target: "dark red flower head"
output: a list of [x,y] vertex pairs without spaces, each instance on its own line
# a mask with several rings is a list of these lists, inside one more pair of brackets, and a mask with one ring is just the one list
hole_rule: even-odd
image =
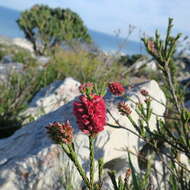
[[130,109],[129,105],[124,102],[120,102],[117,107],[118,107],[118,111],[122,114],[120,115],[130,115],[132,112],[131,107]]
[[125,89],[122,85],[121,83],[117,82],[111,82],[113,83],[109,83],[108,86],[109,89],[111,93],[117,96],[120,96],[124,94],[125,93]]
[[106,107],[104,99],[100,96],[96,95],[92,95],[91,98],[86,97],[88,96],[82,95],[79,97],[79,101],[75,101],[73,105],[73,112],[76,117],[79,128],[83,133],[91,135],[95,135],[100,132],[104,130],[104,128],[106,121]]
[[156,55],[157,54],[157,50],[155,44],[153,40],[149,40],[148,39],[147,44],[149,51],[150,51]]
[[149,94],[147,90],[143,89],[139,91],[141,92],[140,93],[144,96],[148,96]]
[[90,82],[82,84],[79,86],[79,91],[83,94],[88,95],[86,94],[91,94],[92,91],[94,87],[94,84]]
[[71,126],[69,121],[66,121],[66,123],[54,122],[50,124],[47,126],[46,127],[48,131],[48,133],[53,140],[57,143],[59,144],[62,143],[68,144],[72,143],[73,137],[73,131],[72,126]]

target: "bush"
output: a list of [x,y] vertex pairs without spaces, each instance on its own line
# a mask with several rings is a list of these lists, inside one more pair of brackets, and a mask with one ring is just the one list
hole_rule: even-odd
[[128,55],[121,56],[119,60],[118,59],[119,63],[120,63],[124,65],[129,67],[130,66],[134,63],[141,60],[146,59],[147,59],[147,56],[139,54],[135,54],[130,56]]
[[119,64],[115,58],[110,56],[108,56],[101,54],[96,55],[92,53],[88,52],[84,50],[78,50],[77,52],[71,51],[65,51],[61,49],[57,49],[55,52],[54,56],[50,62],[51,62],[48,66],[48,70],[53,73],[52,71],[54,71],[54,75],[56,73],[58,79],[63,79],[66,77],[72,77],[77,80],[81,82],[81,83],[91,81],[96,81],[96,83],[100,83],[103,81],[107,82],[110,81],[119,80],[127,84],[127,80],[126,69],[123,65]]
[[87,29],[84,25],[82,19],[74,12],[69,9],[65,9],[57,8],[54,9],[44,5],[34,5],[31,9],[23,12],[17,22],[22,31],[24,32],[25,36],[33,45],[34,50],[37,55],[42,55],[47,54],[50,49],[57,46],[62,46],[65,42],[68,46],[73,41],[77,41],[89,43],[91,40]]
[[[170,18],[166,37],[163,41],[157,31],[154,39],[142,38],[148,52],[155,58],[160,72],[162,73],[164,86],[166,90],[167,101],[170,102],[165,105],[154,98],[145,90],[141,90],[141,94],[145,97],[144,103],[138,101],[131,100],[135,105],[133,111],[139,116],[139,120],[135,120],[130,115],[132,111],[129,105],[122,101],[118,105],[118,111],[129,120],[136,131],[130,131],[127,127],[123,127],[118,119],[114,119],[110,111],[105,109],[105,103],[103,97],[105,95],[99,92],[95,84],[91,83],[84,84],[80,87],[82,94],[79,100],[75,101],[73,105],[74,115],[76,118],[79,129],[89,138],[89,176],[87,176],[85,170],[79,160],[78,155],[75,149],[73,130],[69,122],[63,123],[55,122],[46,127],[51,138],[58,144],[60,144],[63,150],[73,163],[84,182],[85,187],[91,190],[101,190],[103,182],[103,169],[104,167],[103,158],[99,159],[97,168],[98,178],[96,182],[94,181],[95,163],[94,148],[97,135],[103,130],[105,124],[111,127],[128,130],[142,140],[145,144],[141,150],[136,154],[141,172],[137,172],[133,166],[130,156],[131,152],[127,148],[128,154],[128,160],[130,168],[126,171],[124,179],[121,177],[117,178],[114,171],[109,171],[108,174],[110,176],[114,190],[124,190],[128,189],[141,190],[145,190],[149,189],[154,190],[159,189],[190,190],[190,172],[189,168],[190,152],[190,112],[184,106],[184,98],[178,82],[176,78],[176,67],[173,59],[176,48],[176,43],[180,36],[179,33],[176,37],[171,36],[172,22]],[[152,100],[156,101],[166,107],[168,113],[161,119],[159,115],[157,116],[156,129],[152,130],[150,123],[151,116],[154,114],[150,104]],[[125,95],[125,90],[118,81],[107,86],[114,95],[123,95],[123,98],[131,99]],[[160,161],[163,176],[159,176],[159,172],[153,167],[157,164],[151,161],[155,160]],[[112,116],[116,124],[105,123],[106,112]],[[181,155],[185,156],[187,160],[186,166],[181,159]],[[165,184],[160,186],[160,180]],[[156,181],[153,182],[153,175]],[[131,180],[128,179],[131,175]]]
[[28,102],[39,89],[40,85],[39,81],[41,76],[41,72],[35,70],[35,68],[27,67],[26,66],[24,73],[18,73],[14,72],[8,77],[7,81],[1,82],[0,83],[0,92],[1,90],[0,99],[0,138],[2,138],[7,137],[11,135],[18,129],[22,126],[22,122],[24,118],[19,117],[19,113],[27,107]]
[[31,55],[31,51],[30,53],[29,51],[25,49],[12,44],[7,45],[3,44],[0,44],[0,60],[5,56],[10,56],[12,61],[14,62],[18,62],[22,64],[24,64],[28,66],[36,66],[37,64],[37,62],[35,58]]

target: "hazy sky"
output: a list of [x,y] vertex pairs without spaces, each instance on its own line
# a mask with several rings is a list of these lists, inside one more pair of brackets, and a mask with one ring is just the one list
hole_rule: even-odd
[[127,33],[129,24],[135,25],[137,29],[131,37],[133,39],[137,39],[139,35],[143,32],[150,34],[157,28],[164,32],[167,23],[168,17],[173,17],[176,31],[185,33],[186,34],[190,34],[190,20],[190,0],[1,0],[0,6],[4,6],[20,10],[24,9],[29,8],[34,4],[40,3],[43,4],[47,4],[53,7],[57,7],[70,8],[78,13],[82,18],[87,26],[92,29],[103,32],[112,34],[119,29],[121,30],[121,35],[126,37]]

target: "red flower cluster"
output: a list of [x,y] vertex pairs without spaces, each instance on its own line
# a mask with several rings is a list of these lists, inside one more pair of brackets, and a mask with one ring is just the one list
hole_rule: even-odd
[[147,44],[149,51],[150,51],[156,55],[157,54],[157,50],[155,46],[155,44],[153,40],[148,40]]
[[148,96],[149,94],[147,90],[143,89],[139,92],[144,96]]
[[122,114],[120,115],[130,115],[132,112],[131,107],[130,109],[129,105],[124,102],[120,102],[117,107],[118,107],[118,111]]
[[85,93],[90,92],[91,93],[94,87],[94,84],[90,82],[82,84],[79,86],[79,91],[83,94],[87,94]]
[[104,130],[104,126],[106,122],[106,107],[104,99],[100,96],[96,95],[92,95],[91,98],[86,97],[88,96],[82,95],[79,97],[79,101],[75,101],[73,105],[74,105],[73,110],[74,114],[76,117],[79,128],[83,133],[91,135],[95,135],[100,132]]
[[108,86],[109,89],[111,93],[117,96],[120,96],[124,94],[125,93],[125,89],[122,85],[121,83],[117,82],[111,82],[113,83],[109,83]]
[[54,122],[50,124],[46,127],[48,131],[48,133],[53,140],[57,143],[59,144],[62,143],[68,144],[72,143],[73,137],[73,131],[72,126],[71,126],[69,121],[66,121],[66,123]]

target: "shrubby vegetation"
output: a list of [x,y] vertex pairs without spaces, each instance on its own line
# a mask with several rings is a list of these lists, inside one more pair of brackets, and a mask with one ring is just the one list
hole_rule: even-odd
[[41,87],[40,79],[41,75],[41,71],[37,69],[39,64],[35,58],[31,56],[31,53],[23,49],[16,46],[12,46],[0,44],[0,51],[2,56],[0,60],[5,56],[8,56],[12,62],[9,63],[3,63],[8,65],[14,62],[18,62],[23,64],[23,70],[18,72],[13,69],[8,71],[8,73],[4,75],[4,80],[2,75],[2,79],[0,82],[0,92],[1,90],[0,99],[0,138],[3,138],[12,135],[16,130],[22,126],[22,121],[24,118],[19,117],[19,113],[27,107],[28,102]]
[[4,57],[5,56],[9,56],[13,62],[17,62],[27,65],[36,64],[36,61],[29,51],[12,44],[6,44],[0,43],[0,59],[1,61]]
[[90,43],[91,39],[88,33],[87,29],[84,25],[82,19],[74,12],[69,9],[65,9],[57,8],[54,9],[44,5],[35,5],[29,10],[27,10],[22,13],[20,18],[16,21],[23,32],[24,32],[25,36],[33,45],[34,50],[37,55],[47,55],[48,52],[52,47],[65,45],[72,46],[72,43],[76,41]]
[[19,116],[20,112],[27,108],[27,104],[38,91],[42,88],[48,85],[56,80],[63,80],[67,77],[72,77],[82,83],[89,81],[93,81],[99,83],[99,84],[103,81],[107,82],[113,80],[117,80],[121,81],[127,85],[126,74],[127,69],[123,65],[118,63],[117,59],[113,57],[98,53],[89,52],[85,50],[81,47],[78,51],[66,50],[58,47],[54,48],[54,53],[48,56],[50,57],[49,61],[45,64],[40,63],[31,53],[24,49],[13,46],[1,45],[0,51],[2,56],[9,55],[13,62],[18,62],[24,65],[24,69],[23,72],[16,73],[12,72],[12,75],[8,76],[6,83],[0,83],[1,94],[0,97],[0,131],[2,131],[0,137],[6,137],[14,133],[14,131],[22,126],[22,121],[26,119]]
[[70,76],[79,81],[82,83],[90,81],[97,81],[95,82],[100,83],[103,81],[107,82],[110,80],[120,80],[124,82],[126,85],[126,76],[125,72],[127,71],[127,68],[120,64],[118,62],[114,57],[103,55],[105,54],[96,54],[92,52],[88,52],[80,48],[77,52],[69,51],[64,51],[61,49],[56,50],[56,52],[53,59],[52,60],[52,64],[51,62],[50,67],[54,67],[54,69],[61,78],[61,76],[64,78]]
[[147,58],[147,56],[140,54],[135,54],[130,56],[128,55],[122,55],[119,60],[120,63],[125,65],[126,66],[130,66],[134,63],[136,62]]
[[[28,102],[39,89],[38,78],[38,73],[34,72],[27,68],[27,70],[25,74],[21,74],[13,73],[12,74],[5,83],[0,83],[1,94],[0,97],[0,138],[6,137],[12,135],[15,131],[16,130],[22,126],[22,119],[25,119],[19,117],[19,113],[24,109],[26,108]],[[33,75],[37,75],[34,79]]]
[[[128,151],[130,168],[126,172],[125,178],[123,180],[121,177],[117,178],[114,171],[107,172],[112,181],[114,190],[125,190],[132,189],[136,190],[159,189],[170,189],[181,190],[190,188],[190,172],[187,166],[181,162],[181,155],[186,156],[189,163],[190,157],[190,140],[189,136],[190,128],[190,113],[184,106],[184,96],[176,77],[176,66],[173,59],[176,49],[176,43],[180,36],[179,34],[175,37],[171,36],[172,23],[172,19],[169,19],[167,34],[165,40],[161,40],[159,33],[157,31],[154,38],[144,38],[142,39],[148,52],[152,55],[157,62],[158,68],[163,77],[162,81],[166,91],[165,90],[168,101],[166,106],[167,112],[163,119],[157,118],[156,130],[151,130],[149,121],[153,112],[151,106],[151,101],[155,99],[149,95],[148,91],[142,90],[141,94],[146,97],[145,105],[139,102],[136,102],[137,105],[135,111],[139,117],[138,121],[136,121],[130,116],[131,112],[130,106],[121,101],[118,105],[118,110],[121,114],[126,116],[137,131],[132,133],[141,139],[142,139],[145,145],[139,153],[138,158],[139,166],[142,171],[138,173],[133,166],[130,157],[130,151]],[[103,95],[95,88],[93,83],[85,83],[80,88],[83,95],[79,99],[79,101],[75,101],[73,105],[74,114],[76,118],[79,129],[89,137],[89,162],[90,160],[89,169],[90,173],[88,177],[78,159],[78,155],[75,151],[73,140],[73,129],[69,122],[63,123],[55,122],[47,127],[50,137],[58,144],[60,144],[63,150],[71,160],[80,174],[87,189],[92,190],[101,190],[102,186],[103,166],[104,168],[103,158],[98,161],[98,181],[94,181],[95,164],[94,153],[94,142],[99,132],[104,130],[106,110]],[[152,176],[155,171],[153,158],[159,157],[162,167],[165,179],[163,180],[164,186],[160,187],[158,178],[156,188],[153,181]],[[109,90],[115,95],[124,95],[125,90],[119,82],[109,83]],[[115,120],[116,125],[114,125],[107,123],[108,126],[118,128],[128,129],[122,126],[119,120]],[[98,104],[94,103],[98,101],[100,102]],[[92,118],[90,114],[94,114]],[[108,109],[108,114],[111,114]],[[128,179],[131,175],[131,180]]]

